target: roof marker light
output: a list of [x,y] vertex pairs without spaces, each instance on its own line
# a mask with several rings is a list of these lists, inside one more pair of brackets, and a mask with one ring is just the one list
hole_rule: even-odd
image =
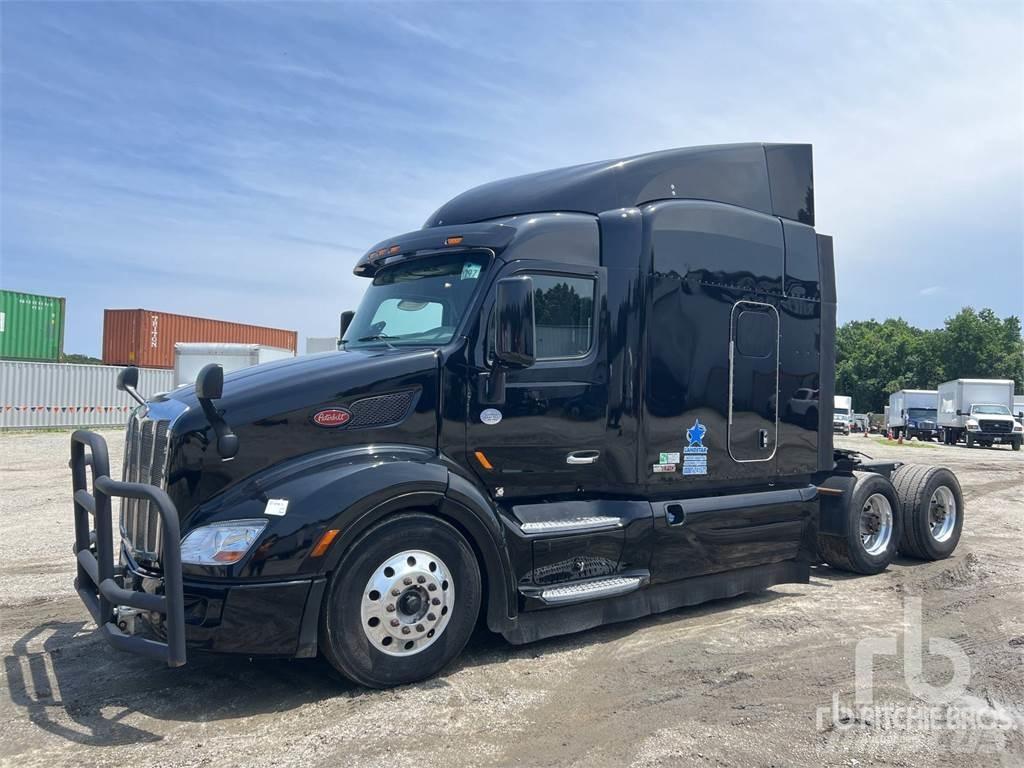
[[392,254],[398,254],[400,251],[400,246],[398,245],[392,245],[389,249],[389,253]]

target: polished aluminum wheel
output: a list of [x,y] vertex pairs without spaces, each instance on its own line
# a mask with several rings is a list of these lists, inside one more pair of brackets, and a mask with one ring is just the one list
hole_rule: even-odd
[[868,555],[876,556],[886,551],[891,541],[893,532],[893,512],[889,499],[883,494],[877,493],[871,495],[866,501],[860,513],[860,533],[864,549]]
[[957,510],[955,497],[952,491],[948,486],[940,485],[933,493],[929,503],[929,523],[930,533],[933,539],[938,542],[947,542],[953,534],[957,520]]
[[363,631],[376,649],[386,654],[396,656],[409,656],[421,652],[435,642],[447,626],[454,605],[455,591],[450,571],[442,560],[428,551],[410,550],[395,555],[378,566],[367,583],[361,599],[361,616]]

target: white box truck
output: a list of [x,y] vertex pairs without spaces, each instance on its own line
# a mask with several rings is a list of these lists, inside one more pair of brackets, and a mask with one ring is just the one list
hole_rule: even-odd
[[850,435],[853,415],[852,398],[848,396],[834,395],[834,404],[833,433],[839,432],[845,435]]
[[224,373],[277,360],[294,357],[296,353],[292,350],[255,344],[237,343],[205,343],[177,342],[174,348],[174,379],[176,387],[195,382],[198,373],[206,364],[215,363],[222,365]]
[[941,433],[937,421],[938,394],[937,390],[919,390],[907,389],[892,393],[889,399],[887,428],[893,431],[895,437],[902,437],[909,439],[916,437],[922,440],[938,439]]
[[943,443],[955,444],[964,438],[968,447],[978,445],[989,447],[996,443],[1012,445],[1013,450],[1019,450],[1024,436],[1024,428],[1012,418],[1011,411],[1014,401],[1014,382],[1010,380],[978,379],[958,379],[941,384],[938,389],[938,422],[943,434]]
[[1015,395],[1014,397],[1012,410],[1014,418],[1019,422],[1024,423],[1024,395]]

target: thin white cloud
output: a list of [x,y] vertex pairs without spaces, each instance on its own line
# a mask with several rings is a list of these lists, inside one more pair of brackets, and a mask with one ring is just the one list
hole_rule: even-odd
[[943,287],[938,285],[934,285],[919,289],[919,295],[924,296],[930,296],[939,293],[943,291]]

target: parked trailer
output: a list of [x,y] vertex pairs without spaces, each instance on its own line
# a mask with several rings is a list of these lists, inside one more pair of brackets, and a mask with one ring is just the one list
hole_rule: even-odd
[[44,362],[58,362],[63,352],[63,341],[65,324],[66,302],[64,298],[38,295],[7,290],[0,290],[0,359],[12,360],[28,360]]
[[890,395],[887,414],[888,420],[888,428],[894,433],[894,437],[916,438],[926,440],[939,439],[942,434],[937,422],[938,392],[934,390],[908,390],[896,391]]
[[[127,393],[117,390],[116,381],[120,370],[110,366],[18,361],[0,361],[0,429],[22,429],[125,425],[135,404]],[[172,370],[141,369],[140,384],[146,392],[157,394],[174,388]]]
[[1024,427],[1011,416],[1014,400],[1014,382],[1010,380],[978,379],[958,379],[941,384],[938,389],[938,422],[943,431],[943,443],[954,444],[964,440],[968,447],[978,446],[989,447],[997,443],[1011,445],[1013,450],[1019,450],[1024,439]]
[[296,351],[297,347],[297,332],[293,331],[141,309],[106,309],[104,313],[103,344],[103,363],[113,365],[136,365],[144,367],[173,369],[174,365],[174,345],[179,342],[192,343],[231,343],[256,344]]
[[[814,380],[823,403],[833,402],[836,295],[831,238],[815,233],[810,146],[752,144],[667,151],[491,183],[458,196],[432,215],[424,228],[379,242],[354,265],[367,290],[353,316],[345,313],[344,350],[228,373],[211,365],[189,386],[140,404],[128,429],[125,478],[149,477],[149,484],[112,480],[102,436],[77,431],[72,448],[79,593],[107,638],[119,648],[185,664],[189,647],[248,655],[314,656],[318,653],[354,682],[383,688],[433,676],[456,657],[480,622],[516,644],[810,578],[810,567],[821,562],[858,573],[882,572],[897,554],[933,560],[948,556],[958,544],[965,509],[957,479],[946,469],[864,461],[858,453],[833,450],[831,408],[818,409],[819,421],[783,407]],[[115,528],[109,502],[127,496]],[[91,510],[103,535],[90,539]]]
[[339,344],[339,339],[335,336],[330,337],[307,337],[306,340],[305,354],[315,354],[323,352],[333,352],[338,350]]
[[295,357],[295,350],[270,347],[254,344],[190,343],[176,343],[175,348],[174,377],[175,387],[194,382],[200,370],[206,365],[213,363],[220,364],[224,371],[228,372],[278,360]]

